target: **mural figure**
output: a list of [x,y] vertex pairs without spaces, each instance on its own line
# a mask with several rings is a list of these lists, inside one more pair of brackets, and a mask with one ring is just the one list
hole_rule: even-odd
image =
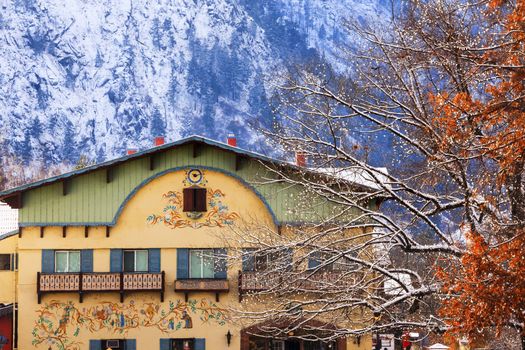
[[184,322],[184,326],[182,327],[188,329],[192,328],[192,320],[191,318],[186,311],[183,311],[182,314],[182,319]]
[[227,316],[226,310],[219,307],[214,303],[205,299],[199,300],[191,299],[187,302],[179,301],[169,301],[167,308],[155,303],[145,303],[138,308],[132,300],[127,304],[108,302],[102,302],[94,306],[83,308],[78,307],[72,302],[52,301],[44,305],[37,311],[38,317],[32,332],[33,338],[32,344],[36,346],[43,344],[54,350],[80,350],[82,343],[76,339],[81,331],[96,332],[103,330],[112,332],[118,335],[126,335],[129,330],[141,328],[155,328],[164,333],[169,333],[184,328],[192,328],[193,322],[190,314],[198,316],[202,323],[213,322],[221,326],[226,324]]

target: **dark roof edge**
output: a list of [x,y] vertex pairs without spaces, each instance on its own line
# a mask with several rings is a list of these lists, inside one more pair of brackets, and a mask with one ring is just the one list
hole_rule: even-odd
[[63,174],[40,180],[0,192],[0,200],[16,193],[28,190],[62,180],[119,164],[129,160],[137,159],[146,156],[162,151],[177,147],[188,143],[199,142],[210,146],[215,147],[241,155],[246,156],[268,162],[282,164],[289,164],[283,161],[272,158],[255,152],[249,151],[220,142],[196,135],[193,135],[173,142],[147,149],[136,153],[100,163],[77,170],[71,171]]
[[16,235],[19,233],[19,232],[18,228],[17,230],[11,231],[2,235],[0,235],[0,241]]

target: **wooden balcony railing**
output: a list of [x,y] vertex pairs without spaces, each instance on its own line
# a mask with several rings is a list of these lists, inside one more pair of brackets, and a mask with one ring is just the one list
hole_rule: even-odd
[[317,271],[314,273],[310,271],[298,272],[291,272],[287,274],[267,272],[264,271],[246,272],[239,271],[238,279],[239,297],[241,301],[244,294],[250,293],[254,293],[276,289],[282,288],[288,290],[293,289],[304,292],[312,292],[330,289],[336,289],[343,286],[348,282],[350,282],[349,273],[345,271]]
[[148,291],[160,292],[161,303],[164,298],[165,271],[158,273],[114,273],[110,272],[92,273],[37,273],[37,285],[38,303],[40,303],[42,295],[46,293],[69,292],[75,292],[79,294],[79,301],[83,302],[83,294],[94,292],[116,292],[120,293],[120,299],[123,303],[125,292]]
[[214,292],[216,295],[216,301],[219,302],[219,294],[222,292],[229,292],[229,283],[227,279],[180,279],[175,281],[175,286],[174,290],[177,292],[184,292],[186,302],[188,299],[188,294],[191,292]]

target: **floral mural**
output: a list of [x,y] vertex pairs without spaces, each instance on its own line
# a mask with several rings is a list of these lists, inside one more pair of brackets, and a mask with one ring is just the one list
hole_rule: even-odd
[[[167,202],[161,214],[152,214],[147,217],[147,222],[153,225],[161,223],[173,229],[189,227],[191,228],[212,227],[224,227],[233,224],[240,216],[235,212],[230,212],[228,206],[222,201],[226,195],[220,190],[216,189],[206,188],[207,211],[204,213],[183,213],[183,191],[170,191],[162,195],[163,199]],[[190,169],[186,174],[183,185],[187,187],[192,186],[199,186],[204,189],[208,181],[204,177],[204,173],[197,169]]]
[[169,301],[166,308],[156,303],[144,303],[139,307],[132,301],[126,304],[110,302],[102,302],[92,307],[81,307],[72,302],[51,301],[42,306],[37,312],[37,319],[32,332],[33,338],[32,345],[44,344],[52,349],[63,350],[80,350],[82,343],[77,338],[82,331],[94,332],[105,330],[117,334],[125,335],[129,330],[141,328],[155,328],[164,333],[174,332],[182,328],[193,328],[194,319],[199,319],[203,324],[212,322],[219,325],[225,325],[227,318],[226,310],[205,299],[199,300],[191,299],[187,302],[177,301]]

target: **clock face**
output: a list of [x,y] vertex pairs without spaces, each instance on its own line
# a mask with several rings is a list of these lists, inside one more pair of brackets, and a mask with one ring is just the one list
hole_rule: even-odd
[[187,177],[187,179],[189,183],[193,184],[197,184],[201,182],[203,178],[203,176],[202,172],[198,169],[192,169],[188,172]]

